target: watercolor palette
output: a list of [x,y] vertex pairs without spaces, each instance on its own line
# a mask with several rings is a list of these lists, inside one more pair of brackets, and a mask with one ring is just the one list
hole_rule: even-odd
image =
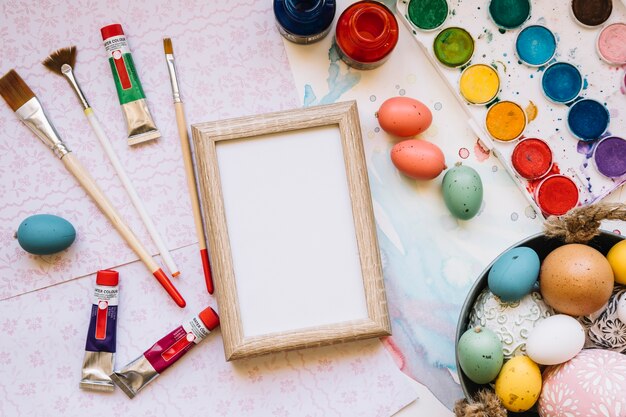
[[[588,205],[604,197],[626,182],[626,141],[618,139],[626,137],[626,91],[624,66],[616,65],[601,55],[598,40],[603,29],[615,24],[626,22],[626,7],[620,1],[613,1],[610,17],[594,28],[584,25],[574,17],[571,1],[550,2],[535,0],[447,0],[447,18],[434,29],[422,30],[412,21],[409,10],[419,10],[429,0],[397,0],[397,16],[410,30],[414,39],[452,90],[466,112],[470,126],[483,145],[497,156],[523,192],[535,210],[545,215],[558,214],[542,203],[549,188],[537,190],[547,183],[557,191],[553,198],[571,202],[577,192],[577,205]],[[528,162],[540,155],[537,165],[545,164],[545,158],[550,158],[550,168],[539,178],[522,174],[515,167],[513,156],[516,145],[525,138],[538,138],[540,142],[530,142],[523,149]],[[586,125],[584,108],[593,107],[597,114],[605,113],[608,127]],[[619,59],[623,47],[604,52]],[[534,172],[542,167],[527,166],[523,170]],[[547,144],[552,154],[546,156],[543,144]],[[516,157],[519,163],[522,150],[518,149]],[[581,99],[591,99],[575,106]],[[436,13],[445,8],[439,5]]]

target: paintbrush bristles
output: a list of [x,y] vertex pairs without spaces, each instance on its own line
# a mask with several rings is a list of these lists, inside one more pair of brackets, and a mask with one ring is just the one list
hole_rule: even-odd
[[59,75],[63,75],[62,68],[63,65],[66,64],[73,68],[74,68],[76,61],[77,50],[75,46],[65,47],[54,52],[43,61],[43,65],[50,70],[55,73]]
[[15,70],[11,70],[0,79],[0,94],[14,112],[36,95],[33,92]]
[[164,53],[167,54],[173,54],[173,47],[172,42],[170,38],[165,38],[163,39],[164,49]]

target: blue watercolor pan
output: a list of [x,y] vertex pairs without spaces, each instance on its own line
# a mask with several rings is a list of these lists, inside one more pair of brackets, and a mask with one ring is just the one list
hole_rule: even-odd
[[521,61],[530,66],[535,67],[542,66],[549,62],[554,56],[556,52],[557,44],[556,38],[552,31],[546,27],[541,25],[531,25],[526,27],[518,33],[515,45],[517,55]]
[[569,129],[574,136],[584,141],[592,141],[601,137],[607,131],[610,121],[610,115],[608,109],[601,103],[592,99],[582,99],[571,106],[568,112],[567,121]]
[[564,62],[557,62],[547,67],[544,72],[542,78],[542,88],[545,96],[550,100],[557,103],[568,103],[574,100],[579,95],[582,90],[583,84],[583,79],[581,73],[574,65]]

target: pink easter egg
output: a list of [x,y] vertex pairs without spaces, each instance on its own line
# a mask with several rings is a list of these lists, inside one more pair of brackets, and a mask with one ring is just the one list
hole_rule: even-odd
[[593,349],[585,349],[569,361],[559,365],[546,367],[543,377],[543,386],[538,403],[538,412],[541,417],[558,417],[562,416],[581,417],[601,416],[606,417],[624,417],[626,413],[626,355],[607,350]]

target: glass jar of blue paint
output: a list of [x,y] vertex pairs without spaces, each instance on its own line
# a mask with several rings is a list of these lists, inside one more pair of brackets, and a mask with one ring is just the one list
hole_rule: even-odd
[[307,44],[316,42],[324,38],[330,31],[331,25],[335,15],[336,7],[336,0],[274,0],[273,5],[274,12],[278,29],[282,36],[292,42],[300,44]]

